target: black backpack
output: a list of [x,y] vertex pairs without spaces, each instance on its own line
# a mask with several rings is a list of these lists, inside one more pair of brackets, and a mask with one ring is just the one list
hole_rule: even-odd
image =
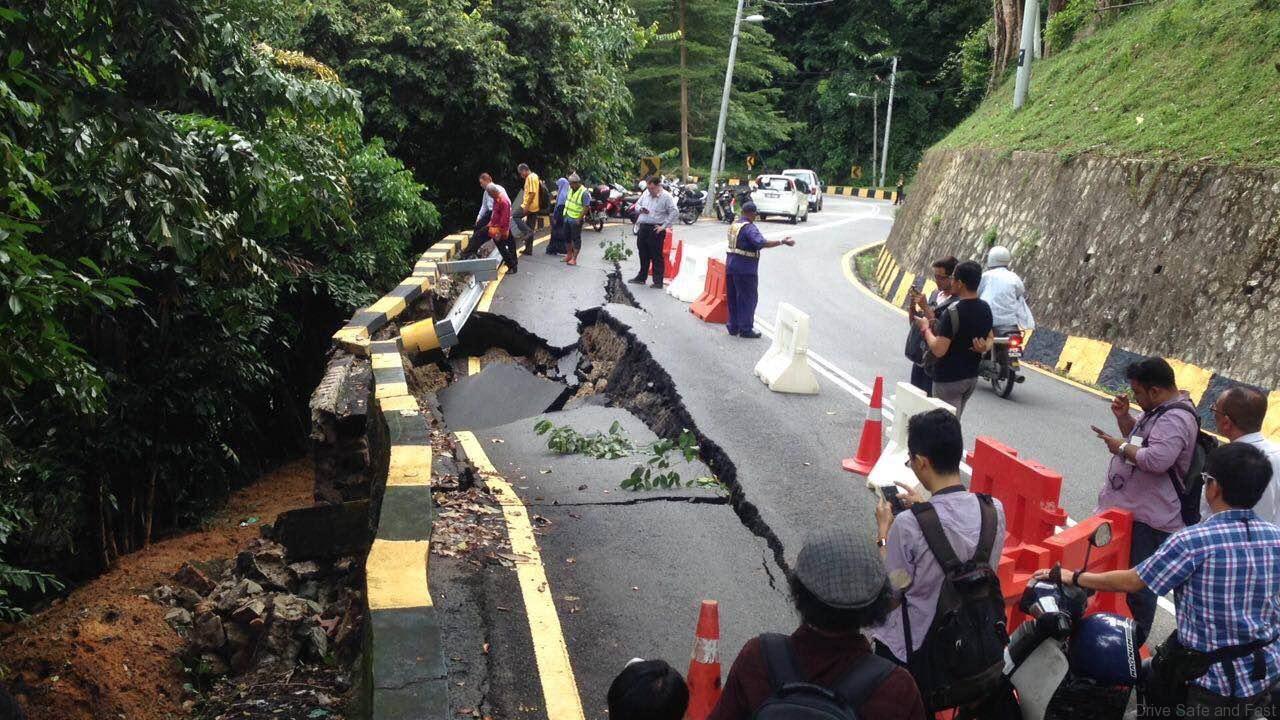
[[1202,475],[1208,453],[1220,445],[1217,439],[1200,429],[1201,419],[1198,413],[1188,400],[1160,407],[1153,411],[1149,417],[1152,425],[1160,415],[1172,410],[1178,410],[1189,413],[1196,419],[1197,431],[1191,462],[1185,478],[1179,478],[1176,469],[1176,463],[1168,469],[1167,473],[1179,498],[1182,519],[1185,525],[1189,526],[1199,523],[1201,519],[1200,506],[1203,489],[1203,479]]
[[753,720],[858,720],[859,716],[856,711],[897,666],[893,662],[873,654],[862,657],[831,689],[808,682],[801,670],[789,637],[778,634],[761,635],[761,644],[773,693],[754,713]]
[[[935,309],[935,318],[933,328],[936,334],[941,328],[941,317],[936,313],[941,312],[948,316],[951,333],[950,338],[954,339],[959,330],[959,319],[958,299],[954,298],[948,300],[945,304]],[[921,365],[926,375],[931,378],[935,377],[937,365],[941,358],[934,354],[925,341],[922,333],[919,337],[922,359]]]
[[912,652],[913,644],[906,601],[902,604],[904,636],[908,650],[908,667],[919,686],[927,711],[970,705],[985,699],[1002,687],[1005,649],[1008,639],[1004,602],[998,577],[990,564],[998,521],[995,507],[990,495],[977,494],[981,515],[981,530],[973,558],[967,561],[959,560],[946,536],[936,511],[930,503],[916,503],[911,508],[930,550],[946,572],[933,622],[920,649]]

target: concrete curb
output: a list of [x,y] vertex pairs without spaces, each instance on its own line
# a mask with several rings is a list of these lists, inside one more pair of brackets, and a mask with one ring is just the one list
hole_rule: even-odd
[[[1023,359],[1049,367],[1070,379],[1085,385],[1098,385],[1109,388],[1128,387],[1124,374],[1126,366],[1145,356],[1100,340],[1067,334],[1041,326],[1027,336]],[[1267,394],[1269,390],[1228,378],[1211,369],[1204,368],[1173,358],[1165,358],[1174,368],[1179,387],[1188,392],[1195,403],[1204,429],[1216,432],[1216,424],[1210,408],[1224,389],[1237,386],[1251,387]],[[879,296],[898,308],[905,309],[907,294],[918,276],[903,269],[884,243],[879,243],[875,277]],[[1269,411],[1263,433],[1273,441],[1280,441],[1280,391],[1270,390],[1268,396]],[[931,279],[926,279],[921,290],[927,295],[937,288]]]
[[881,189],[865,188],[846,186],[827,186],[823,194],[834,196],[855,197],[867,199],[886,200],[897,202],[898,194],[896,191]]

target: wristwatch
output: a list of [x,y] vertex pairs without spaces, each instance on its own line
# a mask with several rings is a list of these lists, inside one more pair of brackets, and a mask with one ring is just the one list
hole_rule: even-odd
[[1117,449],[1116,454],[1120,455],[1124,455],[1125,452],[1130,443],[1126,442],[1122,442]]
[[876,539],[876,544],[877,548],[885,548],[887,545],[887,537],[881,537]]

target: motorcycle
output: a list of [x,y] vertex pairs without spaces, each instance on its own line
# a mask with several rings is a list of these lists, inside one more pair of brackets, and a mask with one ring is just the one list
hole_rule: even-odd
[[980,366],[980,377],[990,382],[995,393],[1002,398],[1009,398],[1015,385],[1025,381],[1025,377],[1019,373],[1023,348],[1023,331],[1016,327],[998,327],[990,349],[983,357]]
[[611,214],[619,212],[620,200],[620,195],[615,196],[616,190],[608,185],[601,184],[591,191],[591,201],[587,213],[585,225],[593,227],[595,231],[602,232],[604,224]]
[[[1062,568],[1056,565],[1048,578],[1029,583],[1020,599],[1019,608],[1030,617],[1015,630],[1006,649],[1004,675],[1017,691],[1022,720],[1122,720],[1134,690],[1143,676],[1135,623],[1130,619],[1107,613],[1084,615],[1092,591],[1062,584]],[[1102,523],[1091,536],[1083,567],[1087,567],[1089,555],[1094,548],[1110,544],[1112,532],[1110,523]]]
[[690,184],[679,189],[677,204],[680,221],[687,225],[694,224],[705,208],[707,193],[700,191],[695,184]]
[[736,197],[739,207],[751,199],[750,189],[738,189],[717,183],[718,189],[715,200],[715,211],[718,220],[730,224],[736,219],[733,209],[734,202]]

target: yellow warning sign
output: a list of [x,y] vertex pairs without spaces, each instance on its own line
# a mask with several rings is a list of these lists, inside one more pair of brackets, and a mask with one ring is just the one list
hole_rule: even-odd
[[857,179],[862,179],[862,166],[854,164],[851,168],[851,174],[852,178]]
[[640,177],[658,176],[661,168],[661,157],[642,157],[640,160]]
[[746,156],[746,162],[749,169],[753,169],[756,162],[756,158],[755,154],[750,154]]

